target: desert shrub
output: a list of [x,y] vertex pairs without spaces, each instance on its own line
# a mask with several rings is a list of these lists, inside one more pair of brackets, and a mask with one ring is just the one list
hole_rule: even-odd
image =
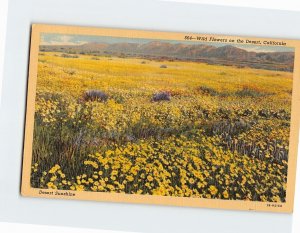
[[152,97],[152,101],[156,102],[161,101],[170,101],[171,99],[171,94],[169,92],[165,91],[163,91],[155,93]]
[[146,64],[146,62],[144,61],[142,61],[141,64]]
[[275,118],[285,120],[290,120],[290,113],[286,111],[283,109],[276,110],[276,111],[268,109],[262,109],[258,111],[258,116],[265,118]]
[[236,67],[241,69],[247,67],[244,65],[236,65],[238,66]]
[[243,119],[238,119],[234,120],[230,119],[226,119],[221,121],[216,122],[212,122],[210,126],[209,123],[207,129],[206,127],[206,132],[207,134],[212,136],[217,135],[230,135],[232,138],[234,135],[238,135],[248,130],[249,130],[254,123],[248,121]]
[[83,95],[83,100],[86,101],[93,101],[106,102],[108,100],[108,96],[105,92],[98,90],[90,90],[86,91]]
[[167,68],[167,65],[161,65],[160,68]]
[[224,98],[228,97],[232,95],[232,93],[228,92],[220,92],[219,91],[218,96]]
[[74,55],[68,54],[63,53],[62,55],[61,53],[61,57],[66,58],[79,58],[79,56],[78,55]]
[[76,74],[76,70],[74,69],[63,69],[63,71],[67,74],[72,75]]
[[204,86],[200,86],[199,89],[200,92],[205,95],[216,96],[223,98],[228,97],[232,95],[232,93],[228,92],[219,92],[214,89],[210,87]]
[[204,86],[200,86],[199,89],[202,93],[207,95],[216,96],[219,94],[216,90],[210,87]]
[[243,87],[243,89],[236,92],[236,96],[243,97],[261,97],[266,95],[266,94],[261,92],[258,90],[254,88],[248,87]]
[[113,94],[115,95],[111,96],[111,100],[112,98],[116,103],[120,104],[124,103],[125,99],[126,98],[122,95],[118,94]]

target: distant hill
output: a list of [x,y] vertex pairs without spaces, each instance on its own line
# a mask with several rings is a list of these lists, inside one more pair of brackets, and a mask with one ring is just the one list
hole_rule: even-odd
[[105,55],[137,57],[152,59],[193,60],[192,61],[206,62],[211,64],[234,65],[241,67],[249,67],[274,70],[287,71],[293,71],[294,61],[294,52],[253,52],[230,45],[219,47],[201,44],[196,45],[180,43],[172,44],[172,43],[157,41],[153,41],[145,44],[133,43],[116,43],[112,44],[100,43],[88,43],[81,45],[40,45],[40,51],[46,51],[81,54],[86,54]]

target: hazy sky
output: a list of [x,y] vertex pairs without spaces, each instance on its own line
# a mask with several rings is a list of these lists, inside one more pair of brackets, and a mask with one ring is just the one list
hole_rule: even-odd
[[[41,38],[41,45],[79,45],[91,42],[103,43],[107,43],[111,44],[116,43],[142,43],[140,44],[147,43],[153,41],[161,41],[176,44],[176,43],[195,44],[201,44],[212,45],[218,47],[223,46],[229,44],[221,43],[200,42],[198,41],[188,41],[166,40],[151,39],[129,38],[118,37],[102,36],[98,36],[76,35],[70,35],[46,33],[42,33]],[[289,47],[277,46],[258,46],[254,45],[234,44],[230,45],[244,49],[248,51],[261,52],[294,52],[294,48]]]

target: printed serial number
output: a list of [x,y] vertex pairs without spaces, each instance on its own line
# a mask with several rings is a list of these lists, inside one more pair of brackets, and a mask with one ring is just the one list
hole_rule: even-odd
[[284,207],[282,206],[284,205],[275,203],[273,204],[274,203],[270,204],[271,203],[267,204],[267,207],[275,207],[279,208]]

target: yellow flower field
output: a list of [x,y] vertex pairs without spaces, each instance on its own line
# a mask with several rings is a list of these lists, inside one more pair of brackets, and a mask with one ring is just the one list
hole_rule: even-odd
[[[61,57],[62,53],[42,52],[39,56],[35,118],[31,185],[36,188],[155,195],[277,202],[285,202],[286,191],[292,86],[292,73],[258,69],[240,68],[233,66],[210,65],[204,63],[101,56],[81,55],[71,58]],[[99,90],[105,94],[105,100],[88,100],[84,93],[90,90]],[[170,100],[154,101],[155,93],[168,93]]]

